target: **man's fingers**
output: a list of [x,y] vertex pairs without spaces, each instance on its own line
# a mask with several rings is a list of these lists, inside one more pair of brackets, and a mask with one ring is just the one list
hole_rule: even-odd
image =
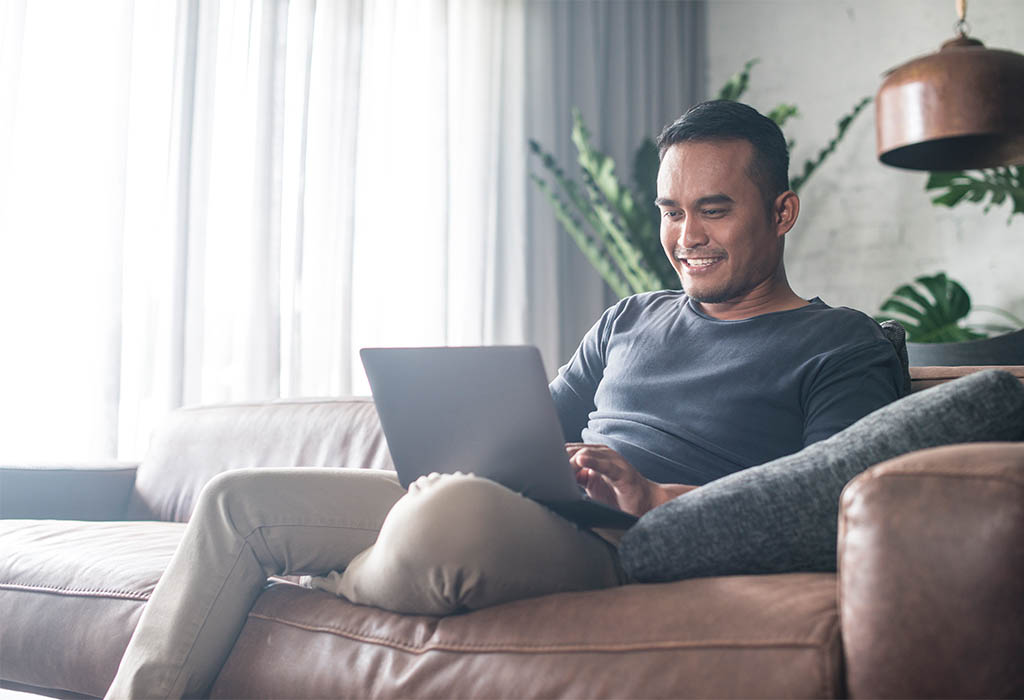
[[616,454],[613,449],[605,445],[593,443],[565,443],[566,450],[569,454],[573,454],[583,449],[589,449],[599,451],[605,451]]
[[616,455],[612,457],[600,453],[583,450],[578,452],[572,456],[571,462],[579,467],[585,467],[601,474],[614,481],[621,479],[629,474],[631,470],[621,458]]
[[578,455],[598,456],[607,459],[622,459],[620,455],[612,449],[604,445],[581,443],[566,443],[566,449],[567,455],[571,458]]
[[585,449],[598,447],[600,446],[584,443],[566,443],[566,452],[570,457],[576,454]]

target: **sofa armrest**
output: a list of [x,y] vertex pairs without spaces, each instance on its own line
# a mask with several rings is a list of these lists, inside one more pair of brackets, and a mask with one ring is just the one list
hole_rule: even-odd
[[0,518],[91,520],[119,520],[124,518],[125,510],[134,486],[137,463],[112,462],[80,464],[0,466]]
[[1024,667],[1019,660],[1024,644],[1024,442],[948,446],[916,452],[875,466],[849,483],[841,497],[838,550],[840,616],[850,698],[981,697],[1024,697]]

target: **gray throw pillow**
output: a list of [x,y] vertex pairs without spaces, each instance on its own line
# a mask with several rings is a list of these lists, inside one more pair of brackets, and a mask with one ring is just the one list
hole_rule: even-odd
[[636,581],[649,582],[711,576],[835,570],[839,495],[847,482],[866,468],[904,453],[946,444],[988,441],[1006,441],[1024,438],[1024,385],[1007,371],[985,370],[906,397],[877,410],[832,437],[806,447],[800,452],[723,477],[647,512],[622,538],[619,549],[625,571]]

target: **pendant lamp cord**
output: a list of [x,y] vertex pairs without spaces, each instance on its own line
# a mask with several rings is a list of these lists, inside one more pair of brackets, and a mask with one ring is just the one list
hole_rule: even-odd
[[954,31],[961,37],[965,37],[968,35],[970,27],[966,20],[967,4],[967,0],[955,0],[957,14],[959,19],[954,26]]

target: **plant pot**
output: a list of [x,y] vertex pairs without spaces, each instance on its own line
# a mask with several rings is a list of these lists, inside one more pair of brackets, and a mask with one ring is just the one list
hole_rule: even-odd
[[1023,329],[990,338],[963,342],[939,343],[923,343],[907,342],[907,348],[910,366],[1005,365],[1024,365],[1024,329]]

